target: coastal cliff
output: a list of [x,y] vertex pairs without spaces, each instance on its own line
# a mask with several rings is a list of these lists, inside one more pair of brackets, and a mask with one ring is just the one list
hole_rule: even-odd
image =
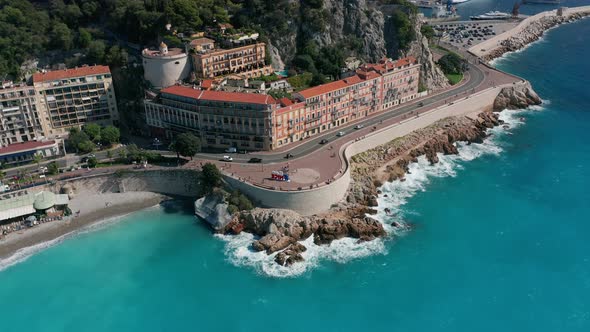
[[[237,234],[244,231],[255,235],[259,238],[252,242],[251,248],[256,251],[263,251],[270,255],[274,254],[275,262],[280,265],[290,265],[303,259],[302,252],[306,250],[305,246],[299,242],[312,236],[316,245],[329,244],[333,241],[346,237],[355,238],[359,241],[370,241],[388,235],[382,223],[370,217],[378,203],[379,188],[384,182],[398,180],[403,181],[409,165],[423,155],[432,165],[439,162],[438,154],[459,154],[455,142],[482,143],[487,136],[488,129],[502,124],[498,113],[489,108],[475,116],[462,116],[445,118],[429,126],[375,148],[356,155],[351,160],[351,173],[352,179],[346,198],[326,212],[310,216],[303,216],[291,210],[258,208],[236,214],[231,222],[218,232],[230,234]],[[504,88],[495,99],[494,109],[507,109],[520,108],[541,103],[540,99],[527,82]],[[405,227],[394,223],[392,228]]]
[[429,46],[428,39],[422,35],[421,30],[422,22],[414,17],[414,25],[415,39],[410,44],[407,50],[403,51],[401,55],[405,57],[408,56],[412,56],[416,58],[421,65],[420,72],[420,85],[427,88],[432,91],[443,89],[449,86],[449,82],[448,80],[442,71],[436,64]]
[[384,16],[379,10],[367,6],[366,0],[351,0],[347,1],[333,0],[318,1],[319,5],[308,4],[303,1],[280,1],[269,5],[261,4],[264,8],[263,12],[273,12],[281,7],[290,19],[285,20],[278,25],[274,22],[260,22],[263,26],[268,25],[266,29],[269,35],[269,48],[273,66],[278,69],[292,62],[297,54],[301,54],[300,49],[307,47],[312,40],[318,48],[329,47],[343,43],[348,44],[353,41],[360,44],[355,49],[355,55],[365,61],[374,62],[386,55],[384,32]]

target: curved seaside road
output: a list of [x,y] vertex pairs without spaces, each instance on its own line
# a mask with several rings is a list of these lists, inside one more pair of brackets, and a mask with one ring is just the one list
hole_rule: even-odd
[[[235,163],[244,163],[254,157],[262,159],[262,163],[268,164],[287,161],[283,158],[287,152],[291,154],[297,159],[326,146],[319,144],[321,140],[327,139],[330,143],[351,140],[351,136],[359,137],[351,134],[362,132],[367,135],[373,126],[377,126],[383,121],[409,114],[413,112],[422,113],[429,111],[434,108],[457,99],[462,99],[473,91],[481,87],[486,79],[489,81],[489,72],[484,72],[486,67],[470,64],[468,72],[469,79],[458,87],[444,91],[432,96],[418,99],[399,107],[356,121],[329,130],[323,133],[304,140],[302,143],[294,143],[293,146],[268,152],[255,152],[244,155],[236,154],[232,154]],[[196,157],[201,159],[218,160],[228,153],[199,153]],[[354,127],[359,124],[364,125],[363,129],[355,130]],[[346,132],[344,136],[338,138],[337,133],[341,131]],[[421,102],[424,106],[417,106]]]

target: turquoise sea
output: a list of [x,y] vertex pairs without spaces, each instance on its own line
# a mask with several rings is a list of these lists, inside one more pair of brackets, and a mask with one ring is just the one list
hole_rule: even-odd
[[495,63],[501,68],[529,79],[546,102],[543,106],[519,113],[506,112],[501,116],[511,124],[510,134],[498,128],[484,145],[462,146],[460,157],[443,157],[441,163],[431,168],[423,162],[414,165],[407,182],[386,184],[383,189],[390,196],[381,198],[382,207],[391,206],[414,230],[388,240],[360,246],[343,240],[329,249],[310,247],[308,263],[290,271],[277,270],[241,245],[247,238],[216,238],[192,216],[189,206],[174,202],[133,214],[94,230],[68,239],[9,267],[6,260],[0,275],[0,331],[327,331],[590,331],[590,145],[590,120],[588,76],[590,72],[590,19],[551,30],[544,39],[521,52],[509,55]]

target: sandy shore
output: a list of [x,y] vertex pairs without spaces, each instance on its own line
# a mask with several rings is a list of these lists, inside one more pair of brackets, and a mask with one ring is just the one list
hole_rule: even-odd
[[116,193],[94,194],[83,193],[78,195],[70,201],[70,207],[74,213],[80,210],[80,215],[67,220],[50,222],[33,227],[24,231],[14,232],[7,235],[4,239],[0,240],[0,260],[11,256],[20,249],[28,247],[55,239],[61,236],[86,227],[105,219],[111,218],[154,206],[167,199],[167,196],[162,195],[150,192],[127,192],[125,193]]

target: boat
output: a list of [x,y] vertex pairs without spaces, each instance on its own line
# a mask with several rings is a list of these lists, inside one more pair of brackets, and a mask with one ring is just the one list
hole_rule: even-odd
[[523,3],[526,4],[559,4],[563,1],[559,0],[523,0]]
[[459,4],[464,3],[469,1],[471,0],[451,0],[451,3],[454,4]]
[[434,23],[439,22],[456,21],[460,19],[460,16],[456,12],[456,8],[448,3],[447,6],[439,5],[433,9],[433,13],[431,17],[426,19],[427,22]]
[[492,11],[481,15],[471,16],[470,17],[471,20],[506,20],[512,18],[512,14],[496,11]]

